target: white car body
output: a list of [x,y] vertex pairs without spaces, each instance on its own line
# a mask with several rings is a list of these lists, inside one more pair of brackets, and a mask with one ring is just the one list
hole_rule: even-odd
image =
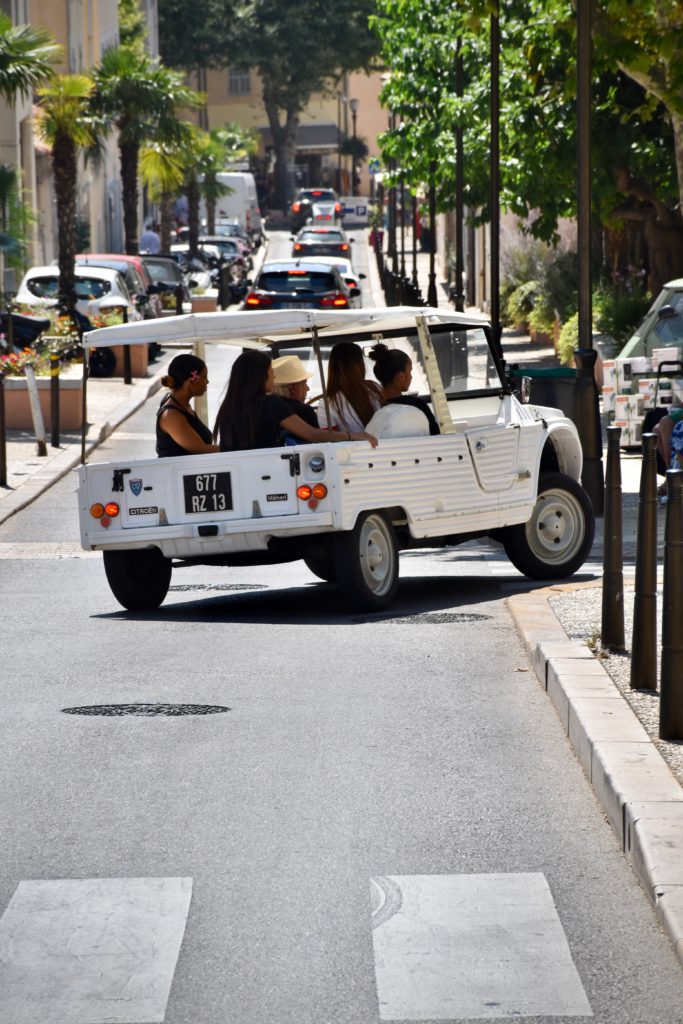
[[[75,266],[74,271],[76,280],[77,310],[87,318],[115,309],[125,308],[130,322],[141,321],[142,317],[133,302],[124,280],[118,271],[103,267],[90,265],[86,266]],[[37,308],[48,308],[56,306],[59,277],[58,267],[53,266],[33,266],[25,274],[20,284],[15,300],[17,304],[24,304]],[[95,286],[90,291],[87,286],[91,283]]]
[[[367,442],[318,443],[268,449],[87,465],[80,468],[78,495],[82,547],[103,551],[107,576],[116,598],[128,609],[158,607],[170,583],[172,563],[257,564],[303,558],[318,576],[337,579],[349,599],[362,607],[383,607],[392,600],[398,581],[398,549],[443,546],[491,533],[500,537],[515,565],[540,578],[572,574],[587,557],[595,527],[590,503],[579,483],[583,457],[575,425],[557,410],[522,405],[498,374],[503,365],[491,356],[484,319],[440,310],[399,308],[358,311],[289,310],[202,314],[147,323],[143,339],[201,343],[227,342],[244,347],[297,351],[313,365],[324,347],[346,339],[372,344],[377,337],[411,348],[428,381],[434,413],[441,426],[441,436],[382,437],[374,450]],[[136,324],[90,332],[85,345],[141,344],[143,333]],[[472,357],[461,377],[450,353],[466,333],[472,342]],[[305,489],[323,485],[317,497]],[[440,368],[448,379],[445,389]]]

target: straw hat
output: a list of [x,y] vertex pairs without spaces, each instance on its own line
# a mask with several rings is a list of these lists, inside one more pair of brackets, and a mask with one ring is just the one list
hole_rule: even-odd
[[307,372],[300,358],[295,355],[277,357],[272,363],[274,374],[274,381],[275,385],[285,385],[292,384],[307,380],[314,375]]

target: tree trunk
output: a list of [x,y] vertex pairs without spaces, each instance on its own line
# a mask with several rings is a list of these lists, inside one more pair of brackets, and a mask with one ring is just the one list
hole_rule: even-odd
[[210,236],[215,234],[215,218],[217,202],[216,196],[212,194],[212,195],[206,197],[206,234]]
[[120,144],[119,143],[122,186],[122,195],[124,219],[124,241],[125,254],[134,255],[139,251],[138,236],[138,201],[139,197],[138,184],[138,169],[139,147],[136,143]]
[[679,193],[679,209],[683,210],[683,115],[672,112],[671,117],[674,136],[674,149],[677,172],[678,187]]
[[263,101],[269,121],[275,154],[274,184],[275,188],[275,207],[282,211],[286,211],[295,191],[296,183],[294,172],[296,145],[296,137],[299,125],[300,115],[298,111],[287,110],[285,124],[280,123],[278,106],[272,97],[267,81],[264,81]]
[[186,182],[186,194],[188,202],[189,252],[194,253],[198,250],[199,227],[199,216],[200,194],[199,186],[195,175],[191,173]]
[[167,191],[161,193],[159,206],[160,210],[160,237],[161,251],[165,253],[170,252],[172,233],[174,228],[173,207],[173,202],[171,194]]
[[647,220],[644,227],[644,236],[648,247],[650,276],[650,288],[653,296],[657,296],[665,283],[673,279],[683,276],[683,225],[679,214],[670,225],[662,225],[655,216]]
[[58,300],[60,311],[65,312],[73,310],[76,304],[74,263],[76,242],[75,231],[77,184],[77,150],[73,141],[68,135],[58,134],[54,142],[52,153],[52,162],[57,210],[58,240],[59,294]]

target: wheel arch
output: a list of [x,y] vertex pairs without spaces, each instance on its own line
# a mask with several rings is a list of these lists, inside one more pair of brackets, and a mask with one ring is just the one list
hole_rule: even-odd
[[561,472],[579,482],[581,478],[583,459],[583,454],[580,441],[575,428],[571,425],[561,423],[555,424],[550,423],[548,427],[548,431],[541,454],[539,466],[539,475],[548,472]]

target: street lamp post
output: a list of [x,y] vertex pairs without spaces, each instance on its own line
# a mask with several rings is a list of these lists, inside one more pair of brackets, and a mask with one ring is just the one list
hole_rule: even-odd
[[337,189],[339,194],[342,195],[342,115],[341,117],[342,103],[346,106],[347,98],[343,90],[337,90],[338,109],[337,110],[338,141],[337,152]]
[[349,99],[349,105],[352,115],[352,133],[353,151],[351,159],[351,192],[352,196],[357,196],[356,179],[356,154],[355,150],[357,135],[357,115],[359,104],[359,99]]

